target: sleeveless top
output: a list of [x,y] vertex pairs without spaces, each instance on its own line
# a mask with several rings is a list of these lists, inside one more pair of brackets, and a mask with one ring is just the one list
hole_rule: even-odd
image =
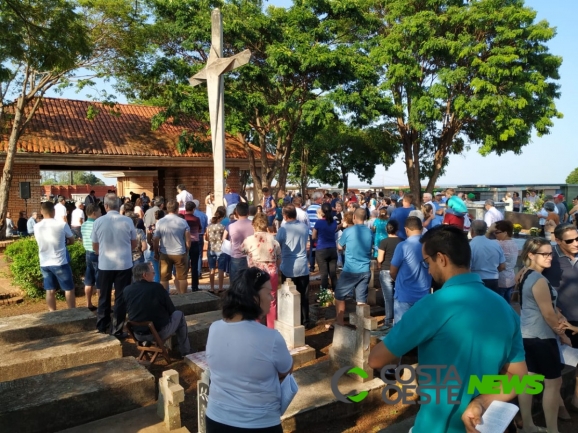
[[533,286],[541,279],[545,279],[548,284],[552,301],[552,308],[555,309],[557,297],[557,293],[541,273],[531,270],[522,278],[521,293],[521,330],[523,338],[556,339],[556,335],[550,326],[547,324],[535,299],[532,290]]

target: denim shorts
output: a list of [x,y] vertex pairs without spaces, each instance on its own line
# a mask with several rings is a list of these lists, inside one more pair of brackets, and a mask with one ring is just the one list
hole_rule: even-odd
[[44,279],[44,290],[56,290],[60,287],[62,290],[67,291],[74,290],[74,283],[71,268],[69,264],[65,264],[58,266],[46,266],[40,268]]
[[336,300],[344,301],[346,297],[351,296],[355,293],[356,301],[360,303],[366,303],[368,295],[368,286],[372,272],[355,273],[347,272],[342,272],[338,280],[334,295]]
[[96,284],[98,272],[98,255],[93,252],[88,252],[87,250],[86,255],[86,267],[84,281],[85,286],[95,286]]
[[207,257],[209,269],[217,269],[222,271],[226,271],[227,259],[227,254],[223,253],[217,253],[210,251],[209,252]]

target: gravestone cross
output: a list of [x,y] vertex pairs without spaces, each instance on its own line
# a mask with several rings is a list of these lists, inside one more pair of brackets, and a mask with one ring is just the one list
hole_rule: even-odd
[[211,131],[214,166],[214,188],[215,202],[219,205],[223,204],[223,200],[225,181],[224,175],[225,167],[225,138],[224,115],[224,81],[223,74],[231,71],[244,65],[249,62],[251,55],[249,49],[231,57],[223,58],[223,41],[222,18],[220,9],[213,9],[211,16],[211,47],[206,67],[189,79],[191,86],[195,86],[207,81]]
[[359,381],[365,382],[373,379],[373,369],[369,367],[368,360],[370,349],[370,331],[377,329],[377,318],[370,317],[370,306],[366,304],[356,305],[356,313],[349,313],[349,322],[351,326],[341,326],[334,323],[334,335],[330,355],[331,360],[339,367],[352,366],[359,367],[367,373],[368,378],[363,378],[357,375],[350,376]]
[[168,370],[163,372],[162,376],[159,380],[159,396],[157,404],[157,415],[164,420],[166,426],[169,431],[175,430],[181,428],[180,403],[184,402],[184,389],[179,383],[179,378],[178,373],[174,370]]

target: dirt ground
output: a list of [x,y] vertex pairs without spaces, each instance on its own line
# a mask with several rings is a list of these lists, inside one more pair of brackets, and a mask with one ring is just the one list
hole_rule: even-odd
[[[417,405],[404,405],[400,403],[396,405],[383,405],[354,418],[337,419],[327,422],[309,425],[307,433],[374,433],[416,414],[419,408]],[[182,424],[192,432],[197,431],[196,392],[196,384],[199,379],[195,373],[187,366],[183,360],[175,360],[168,366],[164,360],[160,360],[148,368],[158,381],[164,370],[169,369],[175,369],[179,374],[181,384],[185,390],[185,403],[181,405],[181,412]],[[324,322],[320,325],[306,332],[306,344],[316,349],[317,358],[312,364],[326,360],[333,337],[333,332],[325,329]],[[5,317],[47,311],[45,299],[31,299],[25,298],[21,303],[5,305],[0,305],[0,317]],[[11,284],[8,266],[2,253],[0,253],[0,298],[5,294],[21,295],[20,290]],[[559,420],[558,427],[560,433],[576,433],[578,429],[578,413],[571,413],[572,418],[569,422]],[[137,356],[138,352],[132,340],[128,339],[123,342],[123,356]],[[77,307],[86,307],[86,299],[82,293],[77,296]],[[534,416],[536,425],[542,426],[546,425],[542,414]],[[208,273],[204,272],[200,284],[209,284]],[[414,356],[404,357],[404,362],[413,363],[418,359]],[[66,302],[57,300],[57,309],[66,309]],[[93,298],[93,304],[97,304],[96,294]],[[384,320],[382,315],[379,320]]]

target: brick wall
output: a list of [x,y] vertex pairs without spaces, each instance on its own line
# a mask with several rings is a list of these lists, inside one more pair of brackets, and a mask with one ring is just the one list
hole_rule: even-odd
[[116,186],[112,185],[45,185],[40,187],[41,189],[41,193],[46,195],[47,197],[51,195],[56,196],[61,195],[69,199],[73,194],[78,195],[88,195],[91,190],[95,190],[95,196],[102,199],[106,195],[109,190],[116,190]]
[[18,217],[18,213],[25,210],[25,201],[20,198],[20,182],[30,182],[31,194],[31,198],[27,202],[28,215],[35,211],[39,212],[42,195],[42,190],[40,187],[40,169],[38,165],[28,164],[19,164],[15,163],[13,167],[13,175],[9,192],[8,210],[11,214],[13,222],[16,224]]
[[153,176],[145,176],[141,177],[132,177],[118,178],[117,180],[118,196],[129,196],[131,191],[135,193],[142,194],[142,192],[146,192],[147,196],[150,198],[154,196],[154,190],[153,186],[157,178]]
[[[195,199],[199,200],[200,204],[200,210],[206,211],[205,200],[208,193],[214,189],[213,174],[213,168],[210,166],[205,168],[199,168],[167,170],[164,181],[165,185],[164,197],[168,200],[175,198],[177,193],[176,186],[183,183],[186,186],[188,191],[192,193]],[[238,192],[240,188],[240,172],[238,168],[231,168],[227,183],[230,185]]]

